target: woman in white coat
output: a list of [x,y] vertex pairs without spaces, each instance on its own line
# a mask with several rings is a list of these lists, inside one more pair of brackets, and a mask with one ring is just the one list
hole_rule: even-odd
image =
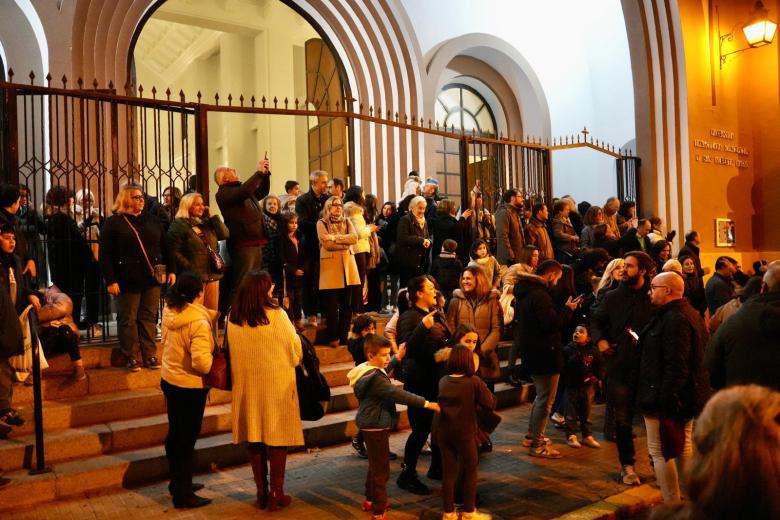
[[271,511],[287,506],[291,500],[283,490],[287,450],[289,446],[304,445],[304,440],[296,384],[295,368],[302,360],[302,349],[300,339],[286,312],[278,305],[273,297],[274,286],[271,275],[266,270],[247,273],[240,285],[227,322],[226,337],[229,344],[232,381],[232,398],[233,444],[247,443],[252,468],[257,487],[257,502],[259,507]]

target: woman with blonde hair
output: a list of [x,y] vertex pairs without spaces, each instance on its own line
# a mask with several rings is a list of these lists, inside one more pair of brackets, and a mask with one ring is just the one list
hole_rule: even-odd
[[303,358],[301,341],[286,313],[273,298],[274,285],[270,274],[265,271],[254,271],[246,274],[240,285],[226,325],[226,336],[229,340],[232,382],[232,428],[234,444],[247,443],[253,475],[256,483],[258,507],[272,511],[289,505],[291,499],[283,489],[288,446],[302,446],[304,442],[296,384],[295,368]]
[[184,271],[193,271],[199,274],[204,285],[203,305],[208,309],[217,310],[219,299],[219,280],[223,278],[224,274],[213,261],[211,251],[218,251],[218,241],[228,239],[228,230],[218,215],[210,215],[210,210],[204,203],[202,195],[198,193],[188,193],[181,198],[176,216],[168,231],[170,252],[177,274]]
[[700,520],[761,519],[777,518],[780,507],[780,407],[780,393],[769,388],[756,385],[728,387],[712,396],[697,419],[693,436],[693,453],[688,467],[687,482],[689,501],[659,508],[651,515],[651,520],[678,519]]
[[625,267],[625,261],[621,258],[615,258],[608,263],[597,288],[596,293],[600,296],[617,286],[622,279],[623,274]]
[[[173,286],[176,278],[172,262],[168,263],[166,235],[160,220],[153,215],[142,215],[145,202],[144,193],[139,185],[129,184],[120,190],[113,206],[114,214],[107,219],[101,232],[99,263],[109,294],[117,298],[118,307],[117,320],[120,349],[126,358],[128,370],[135,372],[140,370],[137,358],[140,349],[145,367],[159,370],[160,365],[156,357],[156,327],[161,281]],[[163,277],[163,266],[166,273]]]
[[373,222],[367,225],[364,215],[364,209],[362,205],[357,202],[351,201],[344,203],[344,212],[346,217],[349,221],[357,234],[358,240],[352,247],[359,274],[360,285],[353,287],[353,291],[351,295],[351,307],[353,313],[361,313],[363,309],[363,303],[366,286],[366,279],[371,247],[370,241],[373,235],[379,228]]
[[353,224],[343,216],[343,201],[338,197],[332,196],[325,202],[320,219],[316,225],[320,246],[319,288],[321,292],[321,308],[326,318],[327,340],[332,347],[337,347],[341,344],[346,344],[351,318],[351,286],[360,286],[360,277],[352,246],[358,242],[358,236]]

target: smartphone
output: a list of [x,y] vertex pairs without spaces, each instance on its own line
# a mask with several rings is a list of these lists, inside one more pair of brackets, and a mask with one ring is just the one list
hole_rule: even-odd
[[632,338],[636,343],[639,339],[639,336],[632,328],[628,327],[626,330],[628,334],[632,337]]
[[585,299],[586,295],[584,292],[576,297],[574,301],[581,301]]

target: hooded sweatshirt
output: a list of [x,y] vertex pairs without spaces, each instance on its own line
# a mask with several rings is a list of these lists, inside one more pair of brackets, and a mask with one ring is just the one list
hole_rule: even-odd
[[385,370],[369,364],[365,362],[355,367],[348,372],[347,376],[355,394],[359,401],[359,406],[356,418],[356,424],[361,429],[394,429],[397,422],[397,414],[395,403],[411,406],[424,407],[426,402],[423,397],[406,391],[392,383]]
[[199,304],[188,304],[180,311],[176,311],[166,305],[163,311],[162,324],[162,333],[163,349],[161,378],[172,385],[184,388],[204,388],[202,377],[208,373],[212,365],[215,342],[211,325],[217,313]]

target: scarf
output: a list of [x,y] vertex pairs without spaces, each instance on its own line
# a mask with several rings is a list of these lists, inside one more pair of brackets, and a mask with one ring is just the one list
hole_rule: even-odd
[[425,216],[419,217],[413,214],[411,214],[412,217],[417,224],[420,228],[424,228],[426,223]]

